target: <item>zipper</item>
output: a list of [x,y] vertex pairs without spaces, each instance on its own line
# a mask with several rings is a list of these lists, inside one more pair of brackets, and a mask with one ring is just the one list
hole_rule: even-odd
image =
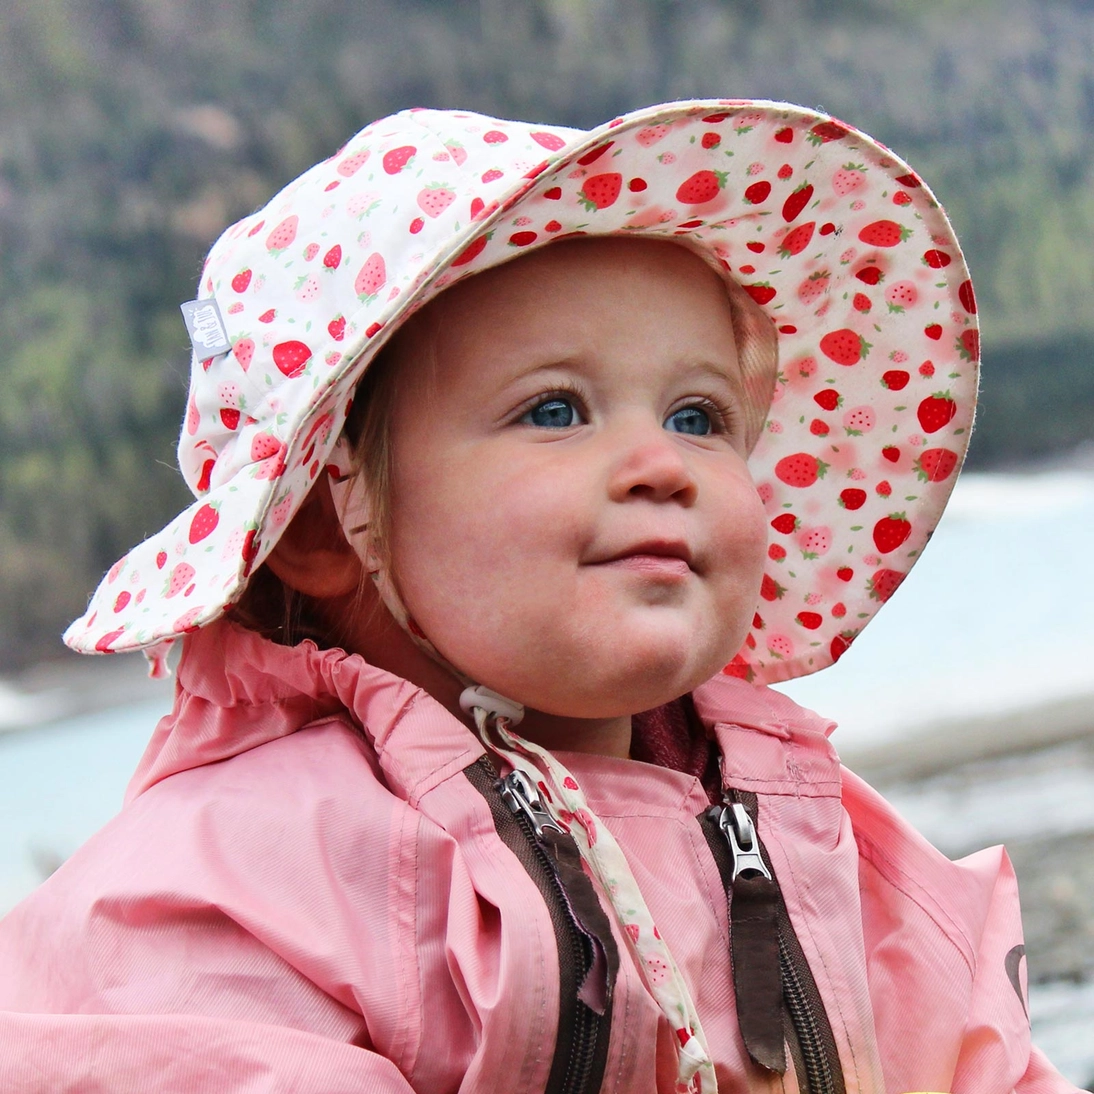
[[[750,884],[764,893],[768,883],[774,900],[772,926],[777,947],[777,973],[768,973],[781,982],[780,987],[785,1035],[802,1094],[845,1094],[845,1085],[834,1035],[814,978],[792,924],[787,908],[756,827],[757,795],[727,788],[724,804],[712,807],[698,818],[712,852],[730,903],[731,926],[735,891],[740,896],[743,884]],[[746,1008],[750,1002],[738,995],[738,1012],[745,1025],[753,1018]],[[756,958],[751,946],[746,953],[733,952],[743,962]]]
[[[557,943],[559,970],[559,1012],[555,1052],[544,1094],[592,1094],[600,1089],[606,1063],[612,1014],[611,989],[618,958],[608,927],[608,937],[582,923],[574,904],[582,905],[586,920],[591,918],[584,899],[588,894],[569,892],[561,876],[567,873],[550,848],[573,840],[549,814],[533,784],[518,770],[501,779],[490,758],[485,755],[464,769],[464,774],[489,805],[497,833],[517,857],[542,894],[552,922]],[[586,977],[604,974],[603,955],[597,956],[597,942],[607,948],[607,987],[601,1014],[582,999]],[[589,893],[596,900],[591,884],[585,879]]]

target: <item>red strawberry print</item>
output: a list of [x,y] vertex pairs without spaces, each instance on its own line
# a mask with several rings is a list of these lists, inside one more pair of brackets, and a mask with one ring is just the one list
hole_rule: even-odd
[[798,288],[798,298],[804,304],[811,304],[828,291],[830,280],[830,274],[828,270],[818,270],[811,274]]
[[556,134],[545,131],[537,131],[530,134],[531,138],[543,147],[551,151],[557,151],[565,147],[565,140]]
[[907,575],[904,573],[885,568],[877,570],[868,581],[868,589],[870,597],[884,603],[890,598]]
[[701,144],[704,149],[710,150],[719,146],[721,142],[721,135],[713,131],[707,131],[703,136],[701,140]]
[[885,292],[885,297],[890,313],[902,313],[905,309],[914,305],[918,299],[918,289],[913,282],[906,280],[892,283]]
[[196,572],[193,566],[184,561],[176,564],[169,576],[164,594],[165,598],[172,598],[180,593],[189,586]]
[[812,184],[805,184],[793,192],[786,200],[783,205],[782,214],[784,221],[791,222],[799,216],[812,198],[814,190]]
[[258,321],[265,324],[272,323],[276,316],[276,309],[270,308],[272,309],[268,309],[258,316]]
[[836,225],[832,222],[824,222],[819,229],[819,234],[823,236],[831,235],[835,231]]
[[827,436],[830,432],[830,428],[827,423],[819,419],[813,419],[810,424],[810,431],[813,435],[820,436]]
[[344,315],[339,315],[328,323],[328,332],[335,341],[342,341],[344,337],[346,322]]
[[489,234],[475,240],[466,247],[451,263],[454,268],[468,264],[476,258],[482,251],[485,247],[489,239]]
[[597,211],[610,207],[618,199],[622,185],[622,176],[614,171],[595,175],[588,178],[585,182],[579,195],[584,206],[587,211]]
[[906,206],[912,203],[912,198],[905,191],[899,190],[894,193],[892,199],[893,203],[899,206]]
[[244,268],[233,277],[231,281],[231,288],[237,293],[244,293],[250,284],[252,276],[252,270],[249,268]]
[[244,562],[243,576],[247,577],[251,570],[253,563],[259,552],[259,544],[256,540],[256,529],[249,529],[245,535],[241,549],[241,557]]
[[973,328],[962,332],[957,341],[956,347],[962,359],[970,361],[979,361],[979,332]]
[[911,533],[911,524],[906,518],[904,513],[894,513],[877,521],[873,529],[872,536],[875,545],[879,553],[884,554],[894,551],[906,541]]
[[830,388],[825,388],[818,392],[813,397],[815,402],[824,409],[829,411],[837,409],[842,403],[842,398],[837,390]]
[[214,531],[219,521],[219,515],[217,509],[212,505],[206,504],[197,511],[192,519],[189,530],[188,536],[190,544],[195,544],[204,539]]
[[132,598],[131,593],[127,590],[122,590],[118,595],[114,603],[113,610],[115,614],[123,610],[128,604]]
[[386,265],[382,255],[373,252],[368,258],[363,265],[356,278],[354,288],[359,298],[366,302],[372,301],[386,283]]
[[787,552],[785,548],[777,544],[771,544],[768,549],[768,556],[772,561],[780,562],[785,559]]
[[858,235],[859,240],[869,246],[885,248],[891,248],[907,240],[912,234],[911,230],[891,220],[884,219],[875,221],[861,229]]
[[859,280],[868,285],[874,286],[880,283],[884,279],[884,275],[880,268],[875,265],[867,265],[855,273],[855,277]]
[[934,394],[922,400],[917,409],[917,417],[924,432],[929,433],[934,433],[946,426],[954,417],[956,413],[956,405],[948,391]]
[[779,168],[777,172],[777,178],[784,181],[790,178],[793,174],[793,168],[788,164],[783,163]]
[[842,197],[847,196],[861,188],[865,181],[865,168],[862,164],[848,163],[833,174],[832,181],[832,186],[837,195]]
[[292,244],[296,237],[298,225],[298,216],[294,214],[284,219],[271,231],[266,241],[266,247],[273,254],[278,254]]
[[111,647],[114,642],[125,633],[124,627],[104,634],[95,643],[95,650],[99,653],[108,653],[112,652]]
[[286,377],[294,377],[300,375],[304,370],[308,361],[312,355],[311,349],[303,342],[296,340],[291,340],[274,345],[272,356],[276,366]]
[[923,254],[922,259],[924,264],[931,268],[936,269],[944,268],[949,265],[952,260],[951,256],[947,252],[937,249],[930,249]]
[[239,339],[234,343],[232,351],[244,373],[249,369],[255,350],[255,344],[252,338],[244,337]]
[[323,266],[329,269],[336,270],[341,263],[342,255],[342,249],[340,245],[336,244],[326,252],[323,258]]
[[933,323],[924,328],[924,334],[929,338],[936,341],[940,339],[942,334],[942,329],[941,325],[937,323]]
[[763,599],[769,601],[774,601],[782,598],[786,590],[773,579],[769,576],[765,574],[762,580],[760,594]]
[[237,408],[220,408],[219,415],[222,423],[226,429],[233,431],[238,428],[241,414]]
[[762,306],[770,302],[776,296],[776,289],[766,282],[743,286],[745,290],[753,299],[758,304]]
[[687,205],[693,205],[704,204],[716,198],[726,183],[727,173],[706,169],[697,172],[688,177],[678,188],[676,192],[676,200]]
[[888,370],[883,375],[881,379],[882,385],[890,390],[897,391],[902,390],[907,384],[909,380],[909,372],[902,370]]
[[859,488],[846,488],[839,494],[839,502],[842,507],[849,510],[856,510],[860,508],[864,505],[867,498],[866,492]]
[[786,534],[790,534],[797,530],[800,522],[792,513],[783,513],[773,519],[770,523],[772,528],[781,533]]
[[398,174],[406,167],[415,155],[417,151],[416,147],[411,145],[404,145],[388,151],[383,157],[382,165],[385,172],[390,175]]
[[882,480],[876,485],[875,490],[878,495],[882,497],[889,497],[892,492],[891,484],[886,480]]
[[915,174],[910,172],[910,173],[896,177],[895,181],[901,185],[908,188],[918,188],[922,185],[920,180]]
[[827,333],[820,341],[820,349],[832,362],[845,366],[851,366],[867,356],[872,346],[859,334],[847,328]]
[[769,197],[771,190],[771,184],[766,179],[749,185],[744,192],[744,199],[749,204],[762,204]]
[[489,183],[501,178],[505,175],[502,170],[495,168],[491,168],[484,172],[481,177],[481,181],[484,183]]
[[538,235],[535,231],[519,231],[511,235],[508,241],[511,245],[519,247],[528,246],[537,239]]
[[798,614],[794,621],[806,629],[815,630],[821,626],[823,622],[823,618],[819,613],[805,611]]
[[796,453],[780,459],[775,466],[775,473],[777,478],[788,485],[798,488],[805,488],[811,486],[826,473],[828,465],[809,453]]
[[958,461],[958,457],[956,453],[946,448],[934,448],[924,450],[915,462],[914,469],[921,480],[931,482],[941,482],[948,478],[956,468]]
[[459,166],[465,162],[467,157],[466,149],[457,141],[453,139],[446,142],[445,147],[448,151],[453,161]]
[[499,144],[507,141],[508,137],[505,133],[498,130],[490,130],[483,135],[483,141],[488,144]]
[[609,141],[596,147],[583,155],[576,161],[579,166],[588,166],[594,162],[607,152],[613,145],[614,141]]
[[196,489],[200,494],[208,491],[211,481],[211,474],[215,467],[216,460],[211,458],[203,462],[201,473],[196,485]]
[[846,136],[848,131],[845,127],[834,121],[825,121],[812,127],[806,138],[813,144],[818,145],[834,140],[838,140]]
[[900,447],[890,445],[882,448],[882,454],[883,458],[890,462],[895,463],[899,461],[901,453]]
[[849,635],[842,633],[834,637],[830,645],[829,650],[833,663],[837,662],[840,658],[850,647],[853,641],[853,635]]
[[798,254],[808,245],[814,233],[815,223],[811,221],[796,227],[787,233],[780,244],[779,255],[784,259]]
[[854,575],[854,570],[850,567],[841,567],[836,571],[836,575],[839,580],[846,582],[850,582]]
[[550,233],[554,233],[560,231],[563,225],[557,220],[552,219],[544,225],[544,230]]
[[778,142],[788,144],[792,142],[794,133],[793,129],[790,127],[784,127],[776,132],[774,139]]
[[959,300],[966,311],[972,314],[976,314],[977,308],[973,287],[970,280],[965,280],[959,287],[958,292]]
[[556,186],[545,191],[543,195],[545,199],[552,200],[557,200],[561,199],[562,191],[560,187]]
[[853,298],[852,305],[856,311],[864,314],[869,312],[872,307],[872,303],[869,297],[862,293],[856,293]]
[[750,241],[745,245],[749,251],[759,254],[764,252],[766,248],[765,244],[759,241]]

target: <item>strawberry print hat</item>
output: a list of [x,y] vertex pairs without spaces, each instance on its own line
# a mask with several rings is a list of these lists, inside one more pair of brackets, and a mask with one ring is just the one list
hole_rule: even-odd
[[572,234],[639,235],[688,245],[762,307],[778,334],[779,372],[770,409],[749,462],[770,523],[768,556],[752,629],[726,671],[760,683],[808,674],[837,660],[906,576],[941,515],[968,444],[976,392],[979,345],[975,298],[957,241],[942,208],[917,175],[882,145],[840,121],[796,106],[765,101],[717,100],[670,103],[636,111],[588,132],[498,120],[471,113],[411,110],[377,121],[221,236],[204,265],[196,301],[185,306],[195,347],[178,461],[197,500],[172,523],[114,564],[64,641],[83,653],[149,650],[214,620],[240,595],[321,472],[339,476],[338,440],[354,389],[375,353],[408,314],[456,281]]

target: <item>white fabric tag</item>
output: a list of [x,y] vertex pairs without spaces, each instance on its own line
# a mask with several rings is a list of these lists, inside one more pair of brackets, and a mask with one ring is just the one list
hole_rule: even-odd
[[219,308],[214,298],[185,302],[180,306],[192,345],[199,357],[206,358],[228,352],[231,346]]

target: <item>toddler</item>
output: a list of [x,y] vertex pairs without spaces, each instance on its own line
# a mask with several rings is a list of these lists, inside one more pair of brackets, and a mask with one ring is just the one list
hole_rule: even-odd
[[653,106],[586,133],[449,112],[409,111],[377,122],[221,236],[185,311],[196,353],[178,458],[197,500],[169,526],[116,563],[65,640],[83,653],[144,650],[161,673],[169,644],[182,640],[175,708],[156,728],[120,814],[0,925],[0,1087],[16,1091],[542,1092],[1052,1092],[1073,1090],[1030,1045],[1016,881],[1001,848],[949,863],[837,761],[826,721],[764,685],[825,668],[846,650],[921,553],[952,488],[971,428],[979,351],[974,294],[950,223],[920,178],[883,147],[843,123],[788,104],[731,100]]

